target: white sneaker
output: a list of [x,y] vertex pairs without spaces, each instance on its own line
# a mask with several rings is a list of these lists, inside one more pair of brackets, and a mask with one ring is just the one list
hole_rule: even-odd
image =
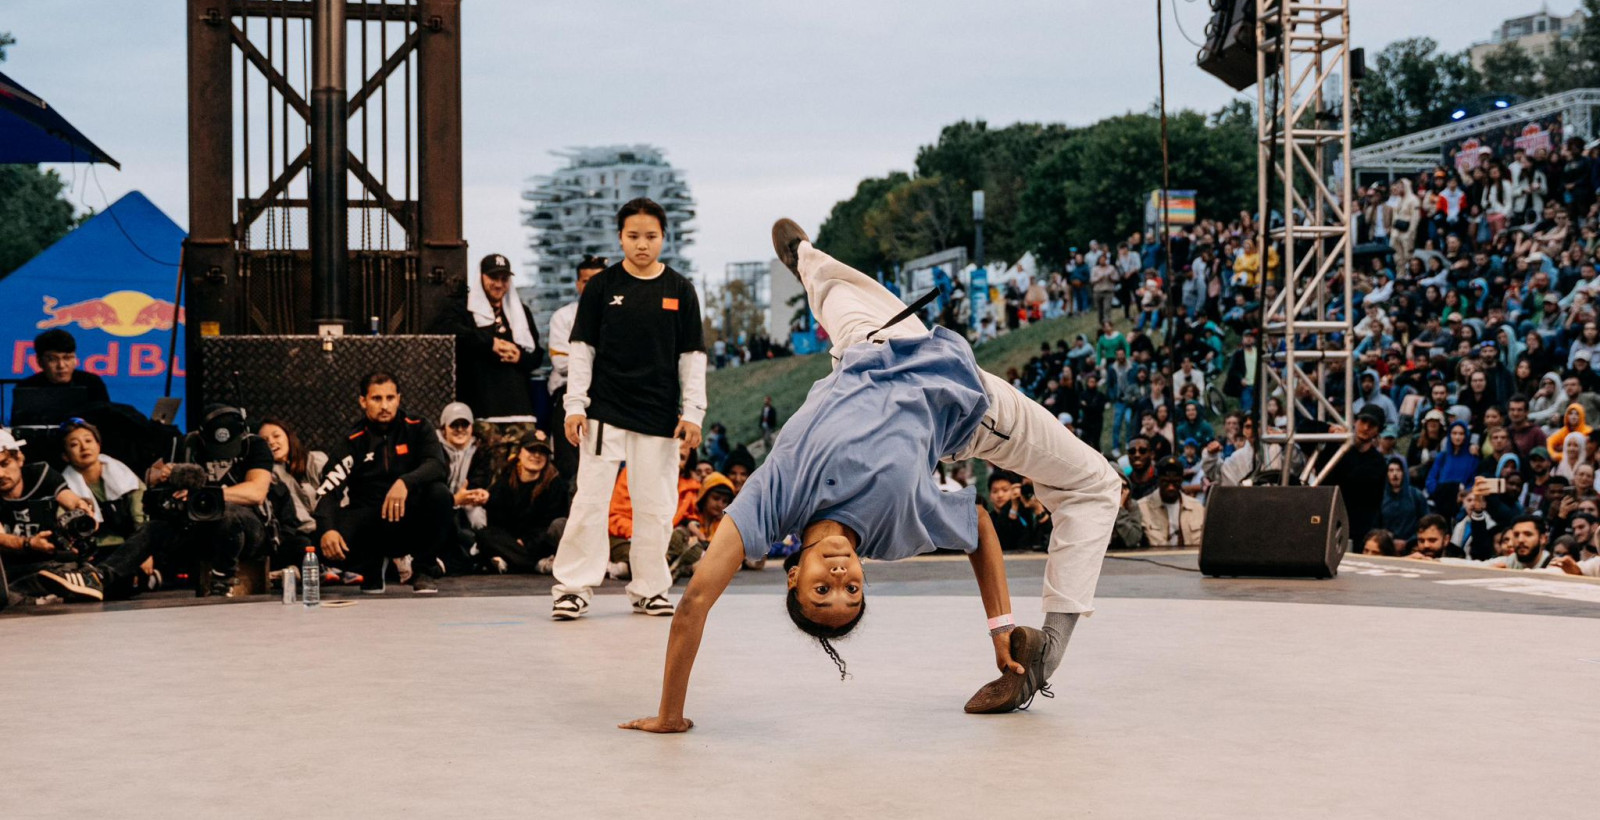
[[674,614],[675,609],[673,604],[662,593],[648,598],[633,601],[633,613],[655,616],[670,616]]
[[548,556],[539,560],[536,564],[535,569],[536,573],[543,575],[549,575],[553,574],[553,570],[554,556]]
[[607,567],[607,576],[615,580],[626,581],[631,579],[631,572],[628,563],[624,562],[608,562]]
[[587,601],[575,594],[565,594],[555,600],[552,607],[551,616],[553,620],[575,620],[586,614],[589,606]]

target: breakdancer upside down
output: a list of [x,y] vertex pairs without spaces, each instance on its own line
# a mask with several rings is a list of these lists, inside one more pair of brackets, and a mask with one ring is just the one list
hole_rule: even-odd
[[[861,556],[891,561],[944,548],[969,552],[1002,675],[979,690],[966,705],[967,712],[1011,712],[1046,688],[1079,615],[1093,611],[1093,596],[1120,499],[1120,481],[1107,460],[1007,382],[977,368],[968,342],[943,327],[930,331],[878,282],[816,249],[798,225],[786,219],[774,224],[773,238],[778,257],[800,278],[818,320],[834,342],[835,371],[814,385],[801,409],[788,421],[767,461],[752,475],[727,512],[680,603],[671,626],[659,715],[622,724],[622,728],[681,733],[694,724],[682,716],[687,687],[707,614],[747,556],[759,557],[786,534],[802,532],[802,549],[787,560],[789,613],[797,626],[820,641],[843,675],[844,664],[829,641],[847,635],[866,612]],[[986,511],[975,503],[974,492],[941,493],[933,476],[937,461],[981,458],[1030,478],[1053,519],[1043,590],[1044,629],[1012,628],[1009,593],[999,542]]]

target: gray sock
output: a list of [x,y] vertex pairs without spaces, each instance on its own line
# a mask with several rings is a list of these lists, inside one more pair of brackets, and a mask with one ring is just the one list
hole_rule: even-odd
[[1062,613],[1052,612],[1047,614],[1041,630],[1046,633],[1047,640],[1043,660],[1046,680],[1048,679],[1060,665],[1064,652],[1081,613]]

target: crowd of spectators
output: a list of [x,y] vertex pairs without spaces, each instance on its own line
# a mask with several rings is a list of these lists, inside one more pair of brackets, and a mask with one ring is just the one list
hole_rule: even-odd
[[[1600,272],[1600,160],[1575,139],[1556,152],[1482,154],[1476,162],[1360,187],[1354,296],[1347,305],[1337,293],[1328,311],[1354,321],[1354,445],[1329,476],[1344,492],[1358,551],[1600,577],[1600,497],[1594,480],[1600,441],[1589,421],[1600,416]],[[337,453],[310,451],[283,419],[250,421],[241,407],[209,406],[172,458],[130,466],[99,424],[72,418],[52,438],[61,448],[44,459],[25,457],[23,437],[0,431],[0,559],[11,601],[102,600],[186,582],[200,595],[232,596],[248,590],[239,567],[260,562],[283,574],[310,548],[325,560],[325,581],[381,592],[390,577],[427,594],[445,573],[547,572],[571,502],[572,478],[549,435],[525,422],[528,407],[451,404],[437,421],[405,414],[397,376],[374,372],[359,385],[360,416]],[[1311,396],[1256,395],[1259,313],[1283,277],[1280,248],[1258,248],[1256,216],[1177,227],[1167,244],[1151,232],[1071,251],[1066,268],[1025,284],[1011,277],[991,314],[971,330],[977,340],[1042,319],[1092,315],[1097,330],[1050,344],[1004,376],[1120,467],[1126,485],[1112,548],[1199,546],[1209,490],[1248,481],[1259,462],[1300,471],[1318,452],[1258,451],[1255,402],[1264,401],[1269,426],[1328,431]],[[752,454],[713,422],[700,449],[682,449],[669,562],[675,578],[690,574],[724,510],[756,466]],[[489,280],[509,273],[503,262],[484,261],[489,300],[473,299],[451,315],[458,335],[481,334],[466,394],[498,395],[498,378],[522,378],[543,352],[523,317],[501,313]],[[1025,477],[988,470],[986,500],[1007,549],[1043,549],[1051,521]],[[41,384],[85,385],[69,335],[40,337]],[[612,495],[610,575],[626,578],[631,516],[625,471]],[[1319,388],[1332,402],[1343,401],[1347,375],[1335,360]],[[973,464],[940,468],[949,490],[974,484]],[[782,432],[770,400],[761,410],[762,445]]]
[[[1337,294],[1328,311],[1354,321],[1354,446],[1329,477],[1345,492],[1359,551],[1600,576],[1595,537],[1600,507],[1593,480],[1599,440],[1588,423],[1600,409],[1597,257],[1600,253],[1600,156],[1575,138],[1556,150],[1498,156],[1488,149],[1463,164],[1359,187],[1354,297],[1347,306]],[[1038,318],[1094,316],[1097,332],[1059,340],[1005,375],[1123,469],[1128,491],[1113,547],[1198,545],[1208,490],[1248,480],[1256,465],[1255,389],[1261,304],[1274,298],[1283,276],[1280,247],[1257,248],[1255,216],[1244,212],[1232,221],[1205,220],[1172,230],[1170,257],[1156,233],[1136,233],[1121,242],[1072,249],[1067,269],[1006,289],[1005,324],[1014,329]],[[1025,478],[1001,474],[990,479],[989,502],[1009,549],[1037,548],[1039,513]],[[1311,395],[1291,396],[1265,396],[1269,427],[1282,427],[1293,411],[1299,431],[1327,432]],[[1335,404],[1345,398],[1345,368],[1332,362],[1319,390]],[[1281,466],[1283,455],[1274,445],[1263,454],[1270,467]],[[1290,453],[1296,472],[1316,453]],[[1318,342],[1307,336],[1296,341],[1302,350]]]

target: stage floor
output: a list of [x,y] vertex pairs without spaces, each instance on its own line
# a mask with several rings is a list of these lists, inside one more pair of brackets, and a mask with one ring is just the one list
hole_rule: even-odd
[[[962,702],[996,671],[964,558],[871,567],[873,611],[841,649],[854,677],[843,683],[823,653],[786,622],[778,572],[745,573],[712,615],[686,712],[698,723],[687,735],[653,736],[613,728],[655,710],[668,620],[630,615],[624,596],[600,595],[590,617],[574,624],[549,622],[547,596],[491,594],[518,579],[460,580],[455,594],[421,599],[399,590],[340,609],[309,610],[268,601],[180,607],[172,596],[104,612],[0,619],[0,700],[5,706],[3,814],[8,817],[379,817],[522,817],[619,815],[662,817],[1591,817],[1595,807],[1588,783],[1600,722],[1585,704],[1600,684],[1600,583],[1351,557],[1335,581],[1223,581],[1198,577],[1192,555],[1140,555],[1151,562],[1108,561],[1098,614],[1080,624],[1054,685],[1058,695],[1010,716],[967,716]],[[1037,625],[1037,559],[1011,560],[1020,620]]]

